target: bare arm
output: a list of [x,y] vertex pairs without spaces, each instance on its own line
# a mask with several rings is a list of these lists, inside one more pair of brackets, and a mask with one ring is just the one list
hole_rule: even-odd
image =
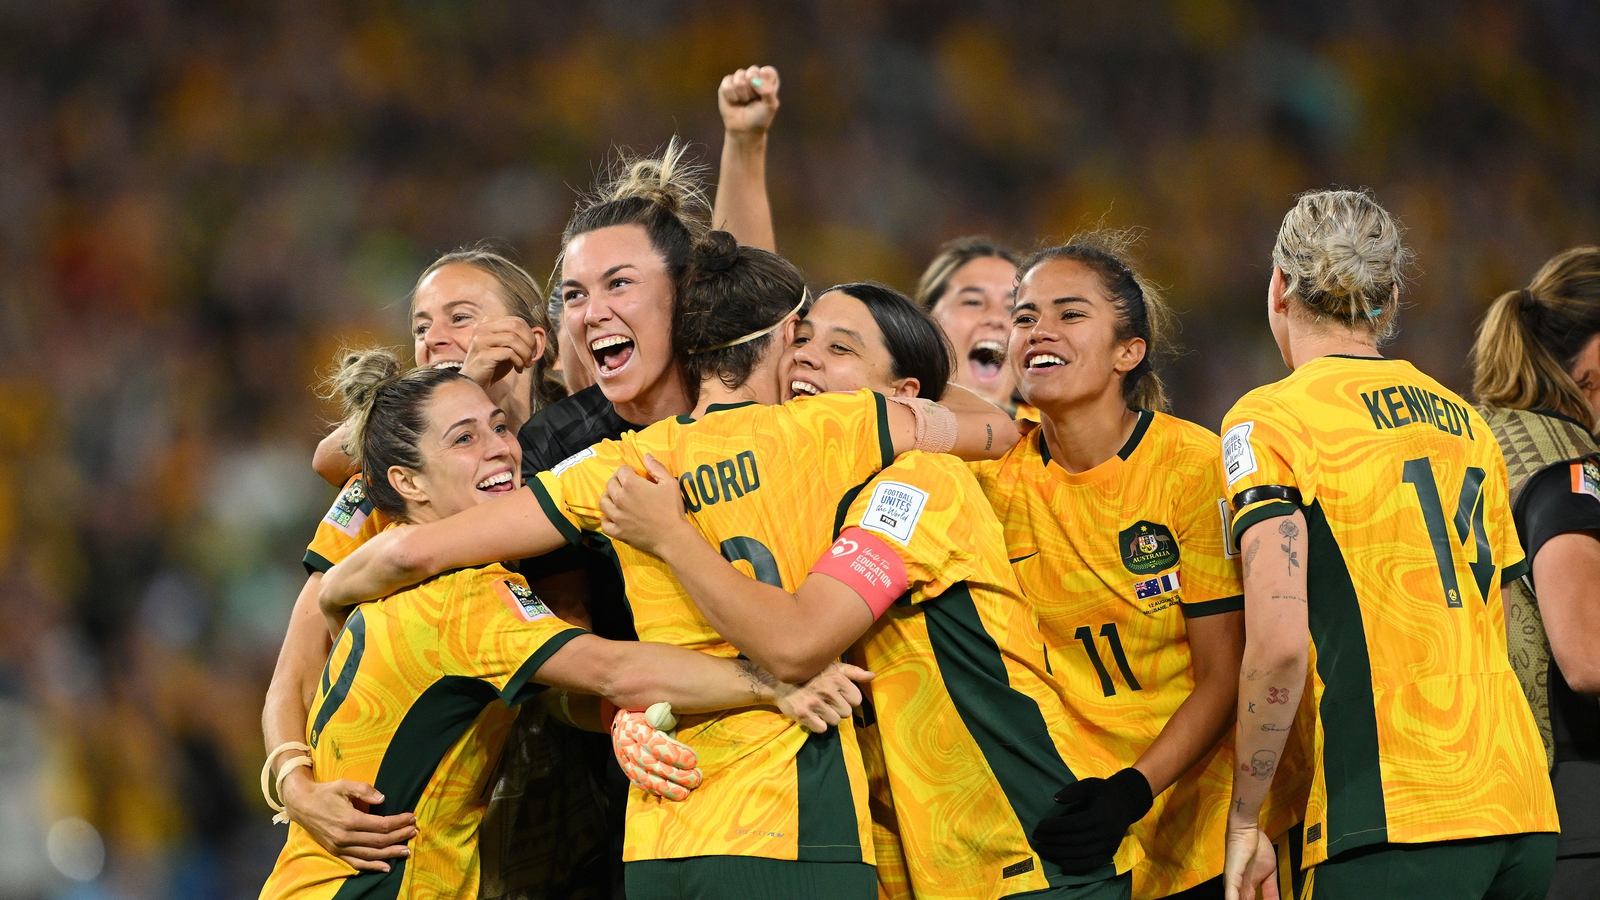
[[1600,583],[1600,542],[1594,532],[1571,532],[1552,537],[1540,546],[1532,562],[1534,582],[1537,588],[1537,601],[1554,658],[1565,680],[1574,691],[1591,695],[1600,694],[1600,596],[1595,589]]
[[542,555],[567,543],[547,515],[531,489],[524,488],[505,497],[480,504],[448,518],[427,524],[389,529],[364,544],[325,574],[319,603],[331,630],[341,627],[349,606],[381,597],[450,569]]
[[713,216],[716,227],[732,233],[739,243],[776,252],[776,242],[765,176],[768,131],[779,106],[779,77],[775,68],[753,66],[724,77],[718,91],[718,106],[726,128]]
[[1271,849],[1260,833],[1258,819],[1299,705],[1307,673],[1309,638],[1304,515],[1299,510],[1290,516],[1264,520],[1250,527],[1242,537],[1246,638],[1238,685],[1234,782],[1229,812],[1225,887],[1228,897],[1254,896],[1250,883],[1271,870],[1271,863],[1257,857]]
[[839,666],[803,687],[782,683],[751,660],[730,660],[661,643],[606,640],[593,635],[582,635],[570,641],[541,666],[533,678],[541,684],[605,697],[621,709],[643,710],[655,702],[668,701],[677,713],[700,713],[751,706],[775,706],[817,734],[836,724],[861,702],[861,693],[852,681],[868,681],[872,674],[852,666]]
[[341,424],[319,442],[314,453],[312,463],[313,470],[326,481],[336,487],[340,487],[359,470],[356,464],[343,450],[343,442],[348,433],[347,427]]
[[676,481],[659,461],[646,457],[647,477],[626,468],[619,469],[602,501],[602,528],[607,534],[666,561],[708,622],[729,642],[783,682],[803,682],[824,669],[872,625],[873,613],[858,593],[837,580],[824,575],[810,574],[794,593],[744,576],[701,536],[684,515]]
[[[1005,411],[965,388],[951,384],[938,402],[955,415],[957,430],[955,445],[950,452],[959,458],[970,461],[996,459],[1016,444],[1020,436],[1015,423]],[[896,456],[916,448],[915,415],[901,403],[887,403],[889,434]]]
[[[358,870],[389,871],[387,860],[404,857],[408,852],[404,843],[416,835],[414,813],[375,817],[356,808],[354,800],[370,804],[381,802],[382,796],[371,785],[343,779],[324,783],[316,782],[310,769],[296,768],[283,780],[281,797],[291,820],[303,827],[318,843]],[[322,575],[310,575],[297,599],[266,698],[262,718],[264,742],[269,753],[286,742],[305,742],[308,712],[315,695],[318,674],[332,646],[316,601]],[[275,760],[276,768],[303,751],[286,751]]]
[[1216,746],[1233,722],[1238,695],[1238,679],[1244,646],[1245,623],[1243,612],[1230,612],[1188,620],[1189,642],[1196,683],[1194,689],[1174,713],[1156,739],[1134,765],[1148,779],[1153,793],[1159,795]]

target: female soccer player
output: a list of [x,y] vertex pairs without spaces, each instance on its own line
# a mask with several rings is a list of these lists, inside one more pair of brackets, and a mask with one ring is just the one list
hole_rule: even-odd
[[[485,556],[540,553],[600,531],[599,503],[607,481],[623,464],[642,469],[647,451],[674,469],[698,524],[717,539],[727,556],[745,561],[766,582],[793,586],[830,540],[838,496],[908,449],[935,441],[974,456],[999,452],[1016,433],[1008,418],[979,398],[961,399],[962,413],[952,417],[941,407],[913,410],[868,391],[777,406],[779,362],[806,294],[799,273],[777,255],[737,245],[719,231],[703,247],[683,289],[676,333],[701,396],[693,417],[681,416],[582,451],[502,503],[475,508],[449,520],[380,535],[331,571],[321,599],[329,611]],[[810,735],[779,717],[757,710],[681,721],[679,737],[696,749],[706,782],[682,803],[665,804],[634,792],[629,801],[627,836],[627,891],[632,898],[702,896],[871,897],[875,882],[859,750],[848,722],[826,735]],[[706,622],[663,563],[624,544],[614,546],[628,585],[628,598],[640,636],[729,657],[738,655]]]
[[[873,793],[881,894],[932,899],[1023,895],[1043,897],[1128,897],[1130,867],[1138,862],[1139,846],[1129,838],[1113,867],[1097,862],[1073,874],[1035,852],[1027,837],[1075,773],[1110,775],[1120,764],[1098,745],[1095,729],[1074,721],[1047,667],[1037,621],[1008,566],[1001,528],[967,466],[951,455],[912,452],[841,496],[832,525],[837,536],[795,591],[754,583],[724,559],[684,515],[683,499],[667,469],[650,457],[647,478],[621,468],[607,488],[605,532],[667,562],[712,626],[749,657],[790,674],[816,669],[851,647],[854,662],[876,666],[869,718],[875,719],[882,763],[875,772],[870,746],[864,746]],[[867,388],[891,396],[941,396],[951,366],[940,327],[911,300],[881,285],[849,284],[824,292],[799,326],[787,363],[791,391],[806,396]],[[886,871],[902,861],[910,877],[904,888]],[[792,474],[782,472],[766,477],[777,487]]]
[[[442,255],[422,273],[412,296],[416,362],[421,367],[440,366],[461,370],[521,417],[561,395],[548,374],[554,351],[545,340],[550,327],[538,289],[530,275],[504,257],[483,248],[469,248]],[[343,489],[319,527],[304,559],[308,577],[295,606],[263,708],[263,735],[268,751],[289,741],[304,741],[307,711],[315,695],[318,675],[331,649],[330,637],[315,604],[322,573],[389,522],[382,512],[374,509],[359,471],[341,445],[349,433],[342,425],[320,444],[313,467]],[[316,782],[303,771],[294,771],[283,786],[283,798],[292,818],[348,863],[362,869],[382,870],[386,859],[399,858],[414,829],[410,814],[381,818],[362,813],[351,800],[372,804],[372,786],[350,781]]]
[[1232,714],[1243,626],[1237,565],[1225,539],[1224,493],[1216,472],[1217,437],[1203,427],[1164,414],[1166,399],[1152,361],[1164,348],[1168,313],[1158,294],[1126,263],[1124,236],[1100,231],[1033,254],[1021,264],[1007,357],[1023,398],[1042,418],[1002,460],[976,466],[979,481],[1005,529],[1006,548],[1024,593],[1039,615],[1052,668],[1077,716],[1097,724],[1122,768],[1108,779],[1084,779],[1063,792],[1055,812],[1033,834],[1042,854],[1073,845],[1107,859],[1130,828],[1145,847],[1146,863],[1134,872],[1135,898],[1175,895],[1220,875],[1230,759],[1221,742]]
[[1313,779],[1305,820],[1306,891],[1315,898],[1533,898],[1545,896],[1555,855],[1557,817],[1537,727],[1507,657],[1502,587],[1527,569],[1511,518],[1505,463],[1488,424],[1459,397],[1406,362],[1380,356],[1378,342],[1392,330],[1407,252],[1395,221],[1366,192],[1324,191],[1303,194],[1284,220],[1274,248],[1267,317],[1290,376],[1246,394],[1225,417],[1222,465],[1234,512],[1232,528],[1243,549],[1248,638],[1239,682],[1234,783],[1227,838],[1227,897],[1249,896],[1271,867],[1256,821],[1308,675],[1314,710]]
[[[295,825],[262,897],[327,897],[370,890],[393,896],[477,896],[476,833],[497,751],[515,714],[510,708],[548,685],[593,694],[636,709],[672,695],[685,710],[712,710],[774,702],[791,711],[789,692],[749,666],[659,644],[604,641],[555,617],[518,577],[497,564],[448,574],[352,612],[329,659],[309,720],[310,764],[320,776],[361,779],[376,786],[374,815],[415,814],[419,825],[408,854],[387,871],[352,877],[355,872]],[[417,524],[436,520],[516,491],[519,460],[503,414],[471,379],[446,368],[419,369],[401,376],[399,360],[385,350],[350,354],[336,377],[351,406],[347,420],[352,448],[359,451],[373,504],[392,521]],[[826,688],[834,707],[826,720],[804,712],[811,728],[831,724],[850,711],[836,678]]]
[[1015,253],[984,236],[964,236],[944,244],[920,278],[914,296],[916,301],[933,316],[952,342],[954,359],[951,381],[975,392],[1007,410],[1016,411],[1015,380],[1005,358],[1017,261]]
[[1600,411],[1600,247],[1577,247],[1558,254],[1541,268],[1527,288],[1502,295],[1491,307],[1474,343],[1474,393],[1506,459],[1515,524],[1530,565],[1529,577],[1506,584],[1509,654],[1539,726],[1550,771],[1561,827],[1550,897],[1559,900],[1590,896],[1600,881],[1600,746],[1581,736],[1600,734],[1600,618],[1593,591],[1600,578],[1600,445],[1592,436]]

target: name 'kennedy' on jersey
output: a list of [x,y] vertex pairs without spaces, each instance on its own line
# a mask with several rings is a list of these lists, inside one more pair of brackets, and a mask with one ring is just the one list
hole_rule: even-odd
[[1442,431],[1457,436],[1465,435],[1475,441],[1470,419],[1464,407],[1423,388],[1400,384],[1360,395],[1372,419],[1375,429],[1396,428],[1415,423],[1430,424]]

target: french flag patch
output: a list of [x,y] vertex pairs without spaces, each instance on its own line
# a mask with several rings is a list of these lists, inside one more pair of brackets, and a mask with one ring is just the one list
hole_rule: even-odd
[[1137,599],[1146,599],[1179,590],[1179,574],[1175,571],[1157,577],[1138,582],[1134,586]]

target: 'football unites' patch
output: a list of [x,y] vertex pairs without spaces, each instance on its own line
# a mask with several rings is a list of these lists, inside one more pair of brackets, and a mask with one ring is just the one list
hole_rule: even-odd
[[893,537],[902,544],[909,544],[928,497],[926,492],[912,486],[896,482],[884,481],[877,484],[860,523],[861,527]]
[[1257,467],[1250,441],[1250,435],[1254,425],[1254,421],[1239,423],[1225,433],[1222,440],[1223,462],[1226,481],[1230,489],[1237,480],[1256,471]]
[[1119,549],[1125,568],[1132,573],[1138,575],[1154,574],[1173,567],[1179,562],[1179,549],[1170,529],[1161,524],[1141,520],[1119,533]]

